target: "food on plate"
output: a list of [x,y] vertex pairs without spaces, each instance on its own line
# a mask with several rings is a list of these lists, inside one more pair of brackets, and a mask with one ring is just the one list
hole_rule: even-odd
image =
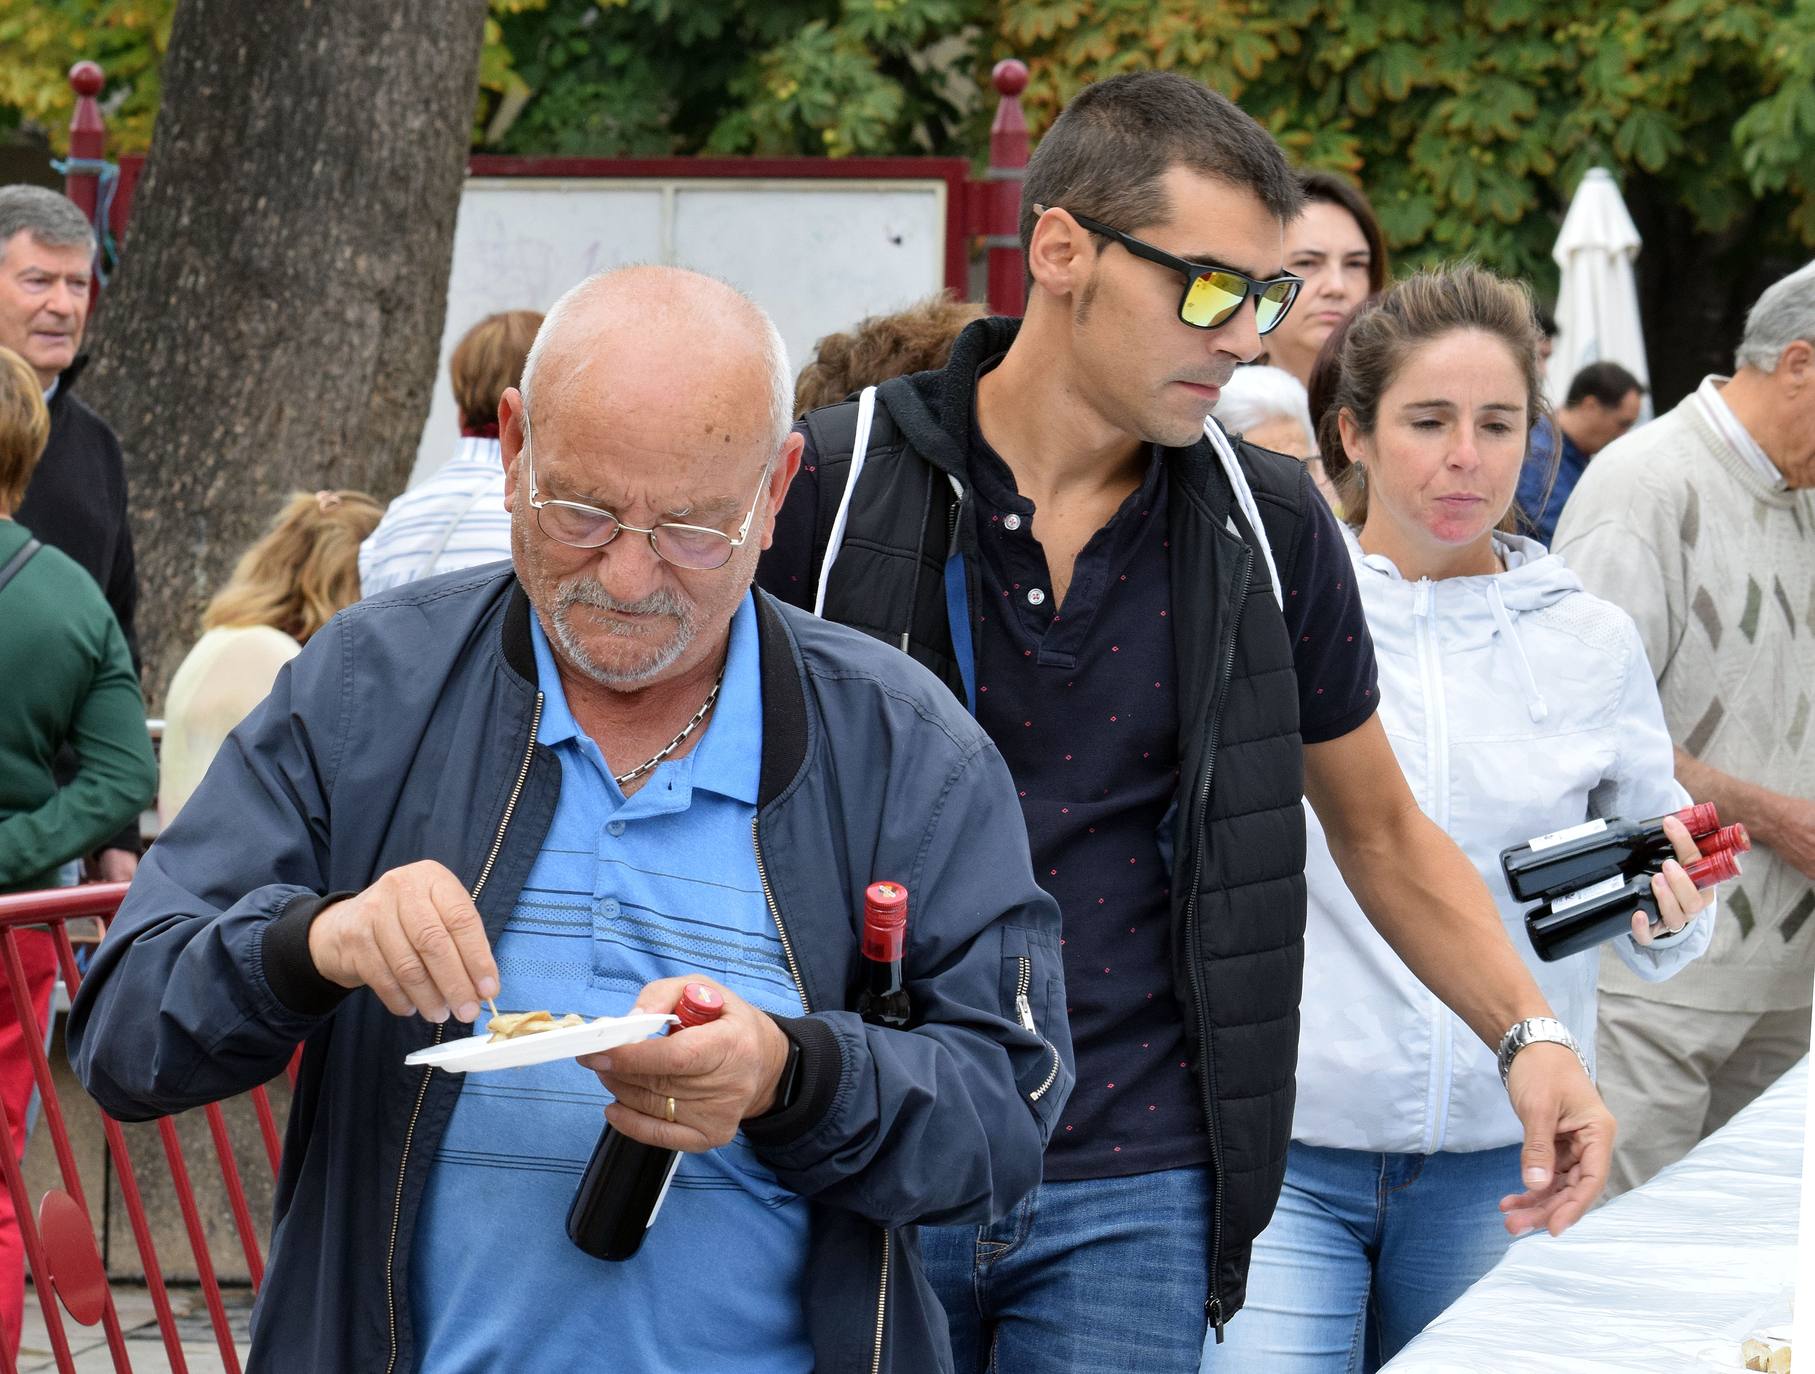
[[1751,1338],[1742,1343],[1741,1357],[1747,1370],[1764,1371],[1768,1374],[1789,1374],[1792,1368],[1791,1359],[1791,1347],[1788,1342]]
[[553,1030],[584,1025],[586,1020],[577,1014],[569,1013],[557,1019],[547,1010],[511,1013],[500,1013],[493,1016],[487,1026],[490,1043]]

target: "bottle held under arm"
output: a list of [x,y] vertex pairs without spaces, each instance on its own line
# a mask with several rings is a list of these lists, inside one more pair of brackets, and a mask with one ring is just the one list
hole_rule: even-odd
[[[1593,820],[1503,850],[1499,859],[1511,894],[1519,901],[1546,901],[1616,875],[1629,875],[1644,869],[1654,870],[1675,852],[1663,829],[1664,816],[1641,821]],[[1672,814],[1685,825],[1703,855],[1723,847],[1715,838],[1720,823],[1713,803],[1700,803]]]
[[[596,1258],[611,1261],[626,1261],[637,1253],[649,1228],[653,1225],[683,1152],[639,1142],[606,1124],[587,1166],[567,1216],[567,1233],[577,1247]],[[670,1033],[715,1021],[724,1010],[722,994],[702,984],[688,984],[675,1011],[680,1023]]]
[[896,882],[872,882],[865,892],[865,915],[860,949],[863,983],[858,996],[856,1009],[864,1021],[894,1029],[906,1029],[910,1023],[910,1007],[902,970],[908,903],[908,890]]
[[[1525,919],[1528,936],[1539,958],[1552,963],[1630,932],[1633,912],[1642,910],[1653,923],[1660,918],[1651,883],[1655,873],[1647,872],[1628,878],[1618,873],[1573,893],[1562,895],[1529,911]],[[1723,848],[1685,866],[1685,873],[1699,890],[1738,876],[1740,871],[1735,850]]]

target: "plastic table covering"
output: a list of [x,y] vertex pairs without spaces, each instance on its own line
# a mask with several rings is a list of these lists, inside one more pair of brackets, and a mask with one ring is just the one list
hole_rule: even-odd
[[1740,1371],[1739,1343],[1762,1328],[1788,1328],[1794,1284],[1804,1122],[1809,1065],[1806,1057],[1733,1120],[1647,1184],[1593,1211],[1560,1239],[1541,1234],[1517,1241],[1503,1260],[1385,1366],[1382,1374],[1584,1374],[1588,1371]]

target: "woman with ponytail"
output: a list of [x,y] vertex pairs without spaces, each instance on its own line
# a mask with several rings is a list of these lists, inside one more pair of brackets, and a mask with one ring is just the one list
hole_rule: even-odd
[[[1510,513],[1532,426],[1541,411],[1537,327],[1526,289],[1472,266],[1415,275],[1361,306],[1326,347],[1310,386],[1321,455],[1340,499],[1346,539],[1378,656],[1382,721],[1419,805],[1474,861],[1553,1011],[1592,1062],[1598,949],[1548,964],[1537,959],[1498,867],[1501,848],[1596,817],[1660,815],[1685,805],[1653,677],[1631,618],[1587,593],[1558,556],[1511,532]],[[1374,929],[1342,879],[1316,815],[1307,807],[1307,922],[1296,1105],[1284,1187],[1271,1224],[1255,1243],[1247,1302],[1222,1344],[1206,1347],[1205,1370],[1286,1374],[1362,1374],[1385,1362],[1497,1261],[1514,1235],[1545,1223],[1532,1194],[1521,1194],[1520,1129],[1490,1049],[1418,982]],[[1711,894],[1696,890],[1681,868],[1697,851],[1680,823],[1666,822],[1677,856],[1652,883],[1660,920],[1637,913],[1614,947],[1641,978],[1665,979],[1705,950],[1712,935]],[[1524,1053],[1569,1054],[1568,1043],[1538,1043]]]

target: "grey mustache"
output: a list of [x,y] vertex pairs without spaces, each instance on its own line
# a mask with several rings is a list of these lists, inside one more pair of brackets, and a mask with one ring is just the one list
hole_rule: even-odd
[[559,588],[557,605],[559,609],[582,605],[629,615],[664,615],[685,619],[688,611],[686,604],[672,591],[661,589],[635,601],[622,601],[605,592],[598,582],[589,579],[582,582],[571,582]]

